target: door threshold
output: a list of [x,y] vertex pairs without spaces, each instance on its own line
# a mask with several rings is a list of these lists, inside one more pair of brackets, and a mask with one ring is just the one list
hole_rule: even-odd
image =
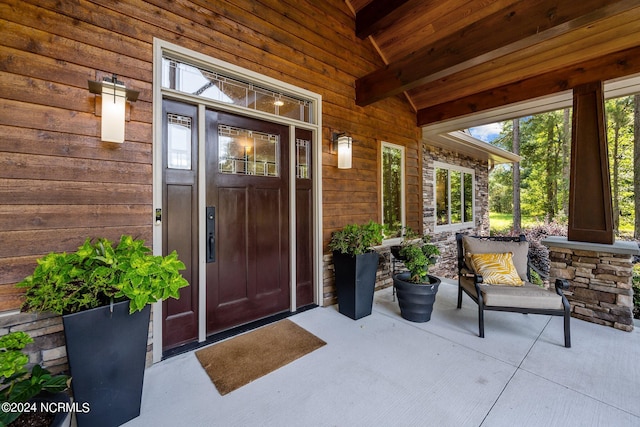
[[315,304],[310,304],[305,306],[300,307],[294,312],[288,311],[276,314],[225,330],[208,336],[206,340],[202,342],[191,342],[168,350],[163,352],[162,359],[163,360],[192,351],[197,349],[232,337],[284,319],[311,309],[319,307]]

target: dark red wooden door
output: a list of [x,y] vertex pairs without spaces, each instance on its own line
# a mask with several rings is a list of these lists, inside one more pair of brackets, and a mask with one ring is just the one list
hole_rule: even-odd
[[288,310],[290,303],[289,278],[289,168],[289,127],[208,110],[206,114],[206,209],[216,223],[207,230],[207,264],[206,269],[207,285],[207,335]]

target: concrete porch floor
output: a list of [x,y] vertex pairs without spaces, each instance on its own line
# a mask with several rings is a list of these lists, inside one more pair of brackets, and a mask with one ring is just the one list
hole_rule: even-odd
[[170,358],[149,368],[145,376],[141,416],[127,423],[127,427],[150,426],[528,426],[640,426],[640,331],[624,332],[575,319],[571,320],[572,348],[563,347],[562,319],[558,317],[492,312],[485,313],[485,339],[477,337],[477,306],[465,295],[462,310],[456,309],[457,287],[452,281],[443,281],[438,293],[431,321],[421,324],[406,321],[400,317],[397,302],[393,302],[390,288],[377,292],[372,315],[356,321],[339,314],[336,306],[312,309],[289,318],[326,342],[325,346],[225,396],[220,396],[192,352]]

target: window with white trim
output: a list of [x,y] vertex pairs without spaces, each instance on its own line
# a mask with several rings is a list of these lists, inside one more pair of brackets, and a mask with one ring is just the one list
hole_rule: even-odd
[[436,228],[460,228],[474,225],[474,198],[475,174],[472,169],[436,162],[434,162],[434,189]]
[[404,147],[386,142],[381,142],[381,165],[382,169],[381,173],[382,181],[382,214],[385,237],[389,238],[396,237],[400,237],[403,228],[405,224],[405,187],[404,183],[405,177],[405,151]]

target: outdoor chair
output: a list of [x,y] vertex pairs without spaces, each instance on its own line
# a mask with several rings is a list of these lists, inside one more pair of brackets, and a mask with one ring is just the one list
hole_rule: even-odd
[[569,288],[568,280],[560,279],[555,280],[555,292],[543,288],[531,282],[531,265],[528,254],[529,244],[524,235],[513,237],[489,237],[469,236],[457,233],[456,237],[458,253],[458,299],[457,308],[461,309],[463,292],[467,294],[478,305],[479,327],[479,336],[484,339],[484,311],[500,311],[560,316],[564,316],[564,331],[565,347],[571,347],[570,332],[570,304],[562,291]]

